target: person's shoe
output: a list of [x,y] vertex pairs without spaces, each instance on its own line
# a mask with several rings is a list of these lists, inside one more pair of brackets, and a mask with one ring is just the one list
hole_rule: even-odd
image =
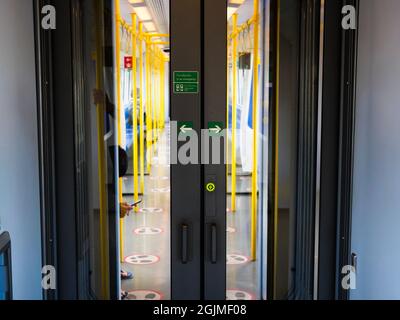
[[129,293],[125,291],[121,291],[121,300],[126,300],[128,298],[129,294]]
[[121,280],[132,280],[133,278],[133,274],[130,272],[126,272],[121,270]]

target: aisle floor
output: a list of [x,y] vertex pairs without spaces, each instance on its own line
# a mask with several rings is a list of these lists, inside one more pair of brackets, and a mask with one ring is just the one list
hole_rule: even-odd
[[[129,292],[128,300],[170,300],[170,168],[168,164],[170,156],[169,151],[169,131],[167,128],[161,135],[152,158],[153,164],[149,175],[145,175],[145,190],[139,213],[133,213],[125,219],[124,227],[125,231],[124,242],[124,262],[122,266],[123,270],[133,272],[134,279],[122,281],[122,290]],[[227,299],[237,300],[260,299],[258,287],[260,271],[259,262],[250,262],[250,195],[248,194],[251,176],[238,177],[237,187],[240,193],[237,199],[237,213],[227,213]],[[133,177],[125,177],[124,182],[124,193],[133,194]],[[124,197],[124,202],[133,203],[133,195]],[[227,195],[227,202],[230,206],[230,195]]]

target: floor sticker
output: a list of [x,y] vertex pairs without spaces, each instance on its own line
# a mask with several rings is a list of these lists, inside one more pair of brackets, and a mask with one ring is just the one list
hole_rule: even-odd
[[227,233],[235,233],[236,231],[236,229],[232,227],[228,227],[227,229]]
[[159,213],[163,212],[163,209],[159,208],[141,208],[139,211],[142,213]]
[[170,192],[170,188],[155,188],[150,190],[152,191],[150,192],[155,193],[168,193]]
[[155,181],[164,181],[169,180],[169,177],[168,176],[156,177],[158,176],[154,176],[150,177],[150,180]]
[[245,256],[236,254],[228,254],[227,257],[227,264],[230,265],[238,265],[247,263],[249,260],[249,258]]
[[255,300],[255,296],[245,291],[239,290],[227,290],[226,295],[227,300],[233,301],[238,300]]
[[170,168],[170,164],[157,164],[153,166],[156,168],[159,169],[166,169]]
[[161,234],[163,231],[164,230],[160,228],[146,227],[142,227],[134,230],[134,233],[138,235],[154,235]]
[[133,290],[135,291],[128,292],[128,296],[126,300],[137,300],[141,301],[148,300],[162,300],[162,294],[155,291],[149,290]]
[[129,264],[136,265],[148,265],[157,263],[160,259],[158,256],[152,255],[140,255],[136,254],[138,255],[132,255],[125,258],[125,262]]

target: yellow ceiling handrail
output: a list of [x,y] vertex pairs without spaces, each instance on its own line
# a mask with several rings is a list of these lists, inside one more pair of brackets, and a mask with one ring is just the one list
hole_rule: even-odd
[[251,18],[241,25],[236,28],[236,30],[229,35],[228,36],[228,40],[231,40],[236,37],[245,30],[250,27],[257,21],[259,20],[257,18],[254,14]]

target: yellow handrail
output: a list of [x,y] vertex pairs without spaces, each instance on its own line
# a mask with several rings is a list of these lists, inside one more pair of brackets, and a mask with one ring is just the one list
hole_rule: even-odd
[[171,42],[163,41],[160,41],[156,42],[150,42],[150,44],[155,45],[169,45],[170,43]]
[[[229,100],[230,94],[229,90],[230,82],[229,62],[229,50],[231,41],[228,38],[227,45],[227,72],[226,76],[227,82],[227,91],[226,96],[227,100],[226,107],[226,124],[227,132],[228,132],[229,126],[229,107],[230,109]],[[227,164],[226,167],[226,182],[228,186],[229,169],[229,167]],[[226,156],[227,158],[226,161],[229,157],[229,143],[226,143]],[[226,138],[228,139],[228,133]]]
[[[228,35],[228,40],[232,40],[233,38],[237,37],[245,30],[249,28],[254,24],[256,23],[256,19],[254,15],[252,18],[251,18],[247,21],[241,25],[236,28],[232,33]],[[258,22],[259,24],[259,21]]]
[[143,65],[144,61],[143,60],[143,42],[142,38],[143,32],[143,24],[141,21],[139,24],[139,61],[140,65],[139,69],[140,85],[140,112],[139,110],[140,116],[140,124],[139,122],[140,130],[140,177],[141,175],[140,184],[140,189],[142,194],[144,194],[144,182],[145,160],[145,155],[144,132],[144,106],[143,102],[144,90],[144,83],[143,78],[144,74]]
[[254,37],[253,78],[253,116],[253,157],[252,180],[252,189],[251,212],[251,258],[254,262],[257,256],[256,252],[257,232],[258,194],[258,92],[259,70],[258,72],[259,58],[259,25],[260,21],[259,16],[259,0],[254,0]]
[[161,55],[161,120],[160,118],[161,122],[160,126],[162,130],[163,129],[165,128],[165,63],[164,58],[163,60]]
[[[155,138],[155,143],[158,139],[158,124],[159,106],[159,102],[158,89],[159,91],[158,84],[158,69],[157,62],[159,62],[155,59],[155,55],[153,52],[154,77],[153,81],[154,87],[153,91],[154,97],[154,118]],[[154,43],[153,46],[155,46]]]
[[152,139],[151,112],[151,105],[150,82],[150,55],[149,36],[146,36],[146,41],[145,39],[146,47],[146,78],[145,76],[146,82],[146,142],[147,148],[146,152],[147,158],[147,172],[150,173],[151,167],[151,143]]
[[[105,160],[106,156],[105,150],[104,135],[105,126],[104,125],[104,103],[96,105],[98,156],[99,193],[100,217],[99,221],[100,249],[100,265],[101,291],[102,299],[106,300],[109,299],[109,280],[108,249],[107,236],[108,232],[107,213],[107,201],[106,176]],[[94,2],[95,9],[96,51],[96,89],[100,91],[104,91],[103,70],[103,62],[104,58],[102,40],[102,27],[101,18],[103,14],[102,9],[103,5],[101,0]]]
[[151,55],[150,62],[150,73],[151,71],[150,81],[151,87],[150,85],[151,99],[151,106],[152,140],[152,144],[151,148],[152,152],[150,158],[152,162],[153,152],[155,147],[154,145],[157,140],[157,136],[156,117],[157,113],[156,94],[156,84],[155,77],[156,79],[155,61],[154,56],[155,50],[155,46],[151,44],[150,40],[149,42],[150,47],[151,45],[150,57]]
[[[137,31],[137,15],[133,13],[132,15],[132,30],[135,30],[132,33],[132,69],[132,77],[133,99],[132,120],[133,128],[132,132],[133,138],[133,167],[134,193],[134,200],[136,203],[139,199],[139,195],[138,164],[138,142],[137,129],[138,125],[137,120]],[[135,212],[138,212],[138,208],[135,208]]]
[[[233,69],[232,100],[232,155],[231,178],[231,206],[232,212],[236,212],[236,180],[237,176],[236,159],[237,155],[236,146],[237,134],[236,136],[237,122],[237,71],[237,58],[238,42],[236,36],[233,40],[232,67]],[[233,29],[236,33],[237,25],[238,15],[234,13],[233,18]]]
[[151,37],[167,38],[169,38],[169,34],[153,33],[148,33],[148,36]]
[[[115,0],[115,18],[116,28],[115,32],[116,50],[116,69],[117,93],[116,91],[117,99],[117,111],[118,146],[121,147],[122,143],[121,117],[121,57],[120,28],[122,20],[120,14],[120,0]],[[123,262],[124,244],[124,223],[123,219],[120,219],[120,256],[121,262]],[[120,204],[123,200],[122,191],[123,183],[122,178],[118,178],[118,186],[119,198]]]

